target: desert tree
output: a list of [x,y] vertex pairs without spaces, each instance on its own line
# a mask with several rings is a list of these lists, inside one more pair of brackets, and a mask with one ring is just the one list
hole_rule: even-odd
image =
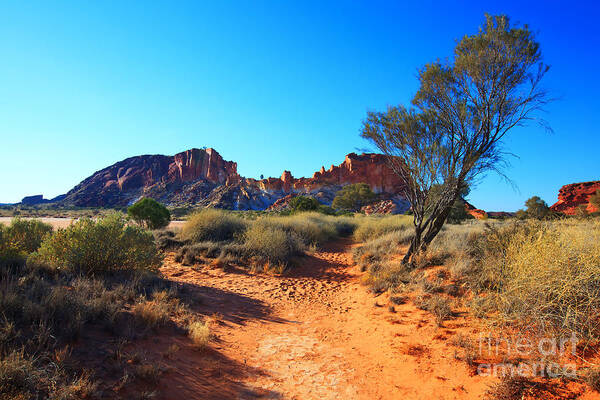
[[[420,87],[412,100],[412,107],[398,106],[389,108],[383,112],[369,112],[362,128],[362,136],[368,139],[385,154],[392,168],[404,184],[402,190],[412,209],[414,221],[414,237],[404,259],[404,263],[412,263],[414,255],[425,250],[441,229],[462,189],[466,186],[471,187],[487,171],[496,171],[502,174],[502,168],[506,163],[506,154],[502,149],[502,139],[514,128],[537,118],[537,113],[548,101],[547,94],[540,84],[549,67],[543,63],[540,48],[528,26],[513,26],[508,17],[487,15],[477,34],[464,36],[457,44],[452,59],[426,64],[418,73]],[[432,187],[437,187],[434,199]]]
[[526,210],[526,214],[531,218],[544,219],[542,218],[548,217],[550,213],[550,209],[545,201],[538,196],[534,196],[530,198],[525,202]]
[[166,227],[169,223],[171,218],[169,210],[163,205],[151,198],[142,198],[127,209],[128,215],[140,224],[150,229],[158,229]]

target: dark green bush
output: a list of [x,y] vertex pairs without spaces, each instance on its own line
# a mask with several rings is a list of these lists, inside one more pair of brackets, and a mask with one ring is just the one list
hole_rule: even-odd
[[289,201],[288,205],[289,209],[293,212],[312,211],[319,209],[320,205],[319,201],[313,197],[301,196],[296,196]]
[[65,229],[60,229],[52,235],[46,238],[37,252],[32,254],[28,262],[45,265],[58,270],[62,269],[79,271],[89,274],[112,272],[122,270],[157,270],[161,264],[162,258],[155,244],[154,239],[151,233],[139,227],[127,225],[125,218],[117,213],[96,221],[89,219],[82,219]]
[[358,211],[363,206],[373,201],[376,197],[375,193],[371,190],[370,186],[365,183],[358,183],[354,184],[348,185],[338,191],[331,206],[336,209],[343,210]]
[[127,213],[138,223],[150,229],[159,229],[165,227],[169,224],[171,218],[168,210],[166,207],[155,200],[150,198],[142,198],[127,209]]

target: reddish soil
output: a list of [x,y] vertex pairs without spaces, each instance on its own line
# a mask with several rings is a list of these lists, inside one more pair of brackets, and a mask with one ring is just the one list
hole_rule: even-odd
[[[459,330],[465,331],[465,318],[459,315],[438,328],[431,315],[409,303],[395,306],[395,312],[390,311],[384,296],[376,297],[360,284],[361,272],[352,266],[349,241],[342,241],[301,260],[301,265],[285,276],[254,274],[239,270],[206,266],[197,268],[179,265],[169,258],[161,271],[172,279],[189,285],[204,298],[199,312],[208,316],[215,313],[210,324],[216,338],[208,351],[193,350],[183,341],[168,371],[162,375],[159,384],[160,398],[213,399],[392,399],[399,398],[422,399],[449,399],[482,398],[493,379],[477,376],[470,366],[455,357],[456,349],[448,340]],[[167,346],[165,338],[154,342],[154,346]]]

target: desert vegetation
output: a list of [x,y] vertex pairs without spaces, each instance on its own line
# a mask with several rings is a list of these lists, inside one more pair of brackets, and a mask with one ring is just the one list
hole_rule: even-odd
[[[35,220],[14,220],[7,228],[0,224],[0,311],[0,397],[8,399],[27,399],[48,398],[55,399],[92,398],[98,394],[100,381],[107,385],[123,376],[127,378],[123,382],[148,375],[139,373],[145,366],[135,363],[129,365],[123,355],[123,346],[152,333],[154,329],[170,323],[185,326],[201,322],[190,313],[187,304],[190,300],[171,282],[162,278],[157,272],[163,260],[151,233],[137,226],[129,224],[122,215],[115,214],[99,220],[83,219],[64,229],[53,231],[50,226]],[[81,346],[88,346],[87,351],[94,351],[94,339],[89,337],[90,330],[115,339],[115,357],[109,361],[113,376],[98,376],[94,364],[85,364],[77,355]]]
[[207,258],[225,262],[233,262],[260,269],[274,269],[281,272],[291,265],[296,257],[329,241],[339,237],[351,235],[358,224],[355,218],[331,216],[316,212],[295,213],[289,216],[265,215],[254,218],[245,218],[238,214],[216,209],[206,209],[191,215],[179,233],[164,233],[158,240],[166,246],[180,247],[175,259],[186,264],[192,264]]
[[[425,252],[419,254],[412,265],[403,264],[399,258],[410,243],[412,230],[407,227],[372,237],[354,251],[354,260],[366,272],[363,281],[375,293],[387,292],[391,306],[411,300],[417,307],[430,312],[440,326],[458,310],[465,311],[495,331],[535,338],[568,338],[574,335],[578,338],[580,349],[597,346],[600,337],[598,328],[600,275],[600,222],[595,218],[538,219],[538,215],[531,213],[531,218],[502,221],[474,221],[456,225],[445,225]],[[507,392],[531,393],[536,384],[530,378],[517,380],[507,377],[490,391],[491,398],[518,398],[505,396]],[[593,388],[597,371],[584,361],[577,379],[588,382]],[[473,355],[466,356],[472,364]],[[577,355],[582,358],[583,351]]]

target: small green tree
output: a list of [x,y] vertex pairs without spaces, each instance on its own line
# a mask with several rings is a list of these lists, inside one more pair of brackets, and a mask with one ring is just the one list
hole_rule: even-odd
[[366,183],[357,183],[346,186],[336,193],[336,195],[332,203],[332,207],[339,210],[358,211],[363,206],[371,202],[375,199],[376,195]]
[[320,205],[319,201],[313,197],[301,196],[296,196],[290,200],[288,204],[289,208],[292,212],[313,211],[318,210]]
[[550,213],[550,209],[545,201],[538,196],[533,196],[525,202],[526,209],[526,213],[529,218],[533,218],[542,219],[548,217]]
[[167,226],[170,221],[170,213],[166,207],[155,200],[150,198],[142,198],[127,209],[128,215],[141,225],[145,226],[150,229],[159,229]]

